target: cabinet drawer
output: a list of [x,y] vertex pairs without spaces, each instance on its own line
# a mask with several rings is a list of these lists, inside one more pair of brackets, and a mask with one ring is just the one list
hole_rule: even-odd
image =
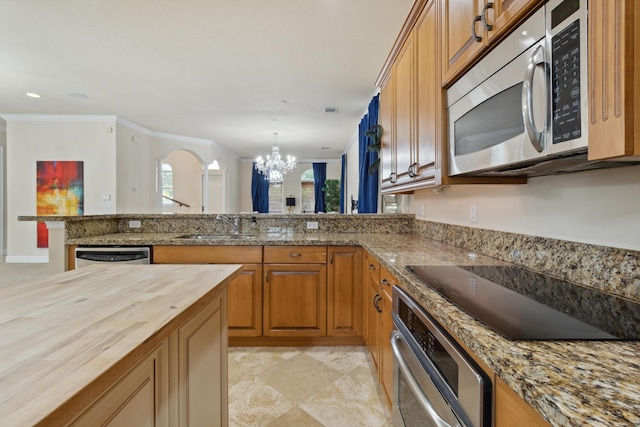
[[326,246],[320,246],[271,246],[264,248],[264,263],[319,263],[323,264],[326,263]]
[[153,263],[160,264],[214,264],[237,263],[262,263],[262,246],[154,246],[152,251]]

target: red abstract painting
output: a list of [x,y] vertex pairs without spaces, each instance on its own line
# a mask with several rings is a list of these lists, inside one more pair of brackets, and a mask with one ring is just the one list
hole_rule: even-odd
[[[62,215],[67,216],[82,215],[84,210],[83,161],[37,161],[37,207],[36,212],[37,216],[48,215]],[[37,248],[48,248],[48,231],[44,222],[38,222],[37,227]]]

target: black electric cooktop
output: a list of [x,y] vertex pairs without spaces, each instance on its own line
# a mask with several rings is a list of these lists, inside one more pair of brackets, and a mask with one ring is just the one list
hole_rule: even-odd
[[505,337],[516,340],[640,340],[640,304],[587,287],[578,285],[517,266],[407,266],[408,270],[426,284],[440,293],[464,311]]

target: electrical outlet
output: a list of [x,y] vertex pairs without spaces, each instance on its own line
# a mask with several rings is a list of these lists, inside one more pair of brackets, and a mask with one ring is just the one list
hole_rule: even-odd
[[130,220],[129,223],[129,228],[141,228],[141,221],[137,220]]
[[307,229],[318,229],[318,222],[316,221],[309,221],[305,224],[307,225]]
[[425,217],[426,215],[426,204],[424,203],[423,202],[420,206],[416,215],[419,217]]
[[471,205],[470,206],[470,222],[472,223],[476,223],[477,221],[477,205],[473,204]]

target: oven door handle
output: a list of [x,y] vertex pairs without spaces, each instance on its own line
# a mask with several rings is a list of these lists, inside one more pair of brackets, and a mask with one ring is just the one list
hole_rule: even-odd
[[419,385],[418,382],[408,366],[400,349],[398,346],[397,341],[405,339],[399,331],[394,331],[391,337],[391,346],[400,370],[405,377],[411,390],[433,422],[438,427],[453,427],[441,418],[432,404],[424,392]]

